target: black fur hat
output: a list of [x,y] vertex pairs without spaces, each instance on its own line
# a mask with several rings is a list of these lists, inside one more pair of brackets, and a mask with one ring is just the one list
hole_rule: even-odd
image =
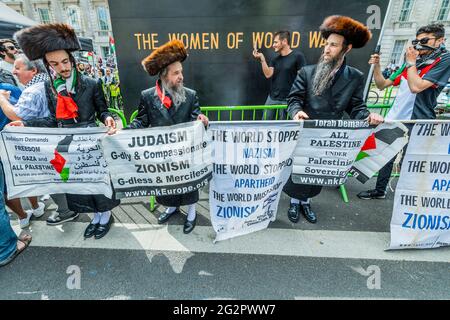
[[186,49],[181,41],[174,39],[155,50],[148,56],[144,59],[143,59],[141,63],[145,70],[152,76],[156,75],[166,67],[171,64],[177,61],[183,62],[187,58],[187,54]]
[[42,24],[24,29],[19,31],[14,34],[14,37],[26,56],[31,60],[34,60],[44,58],[46,53],[59,50],[65,50],[69,52],[80,50],[81,46],[73,28],[66,24],[60,23],[55,23],[53,24]]
[[334,15],[326,18],[323,23],[320,27],[320,31],[324,39],[326,39],[333,33],[341,35],[346,39],[348,43],[353,45],[353,48],[361,48],[365,46],[367,42],[371,39],[372,35],[371,31],[364,25],[360,22],[353,19],[349,17],[345,16]]

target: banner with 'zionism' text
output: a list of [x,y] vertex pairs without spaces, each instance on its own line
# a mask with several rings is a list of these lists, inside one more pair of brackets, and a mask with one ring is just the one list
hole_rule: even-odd
[[391,240],[390,249],[416,249],[433,248],[450,245],[450,123],[440,123],[436,119],[437,123],[417,123],[412,131],[405,158],[403,162],[399,181],[395,193],[393,214],[391,222]]
[[114,135],[105,137],[102,141],[106,160],[111,170],[111,177],[117,198],[149,196],[168,196],[188,193],[199,189],[206,185],[211,177],[211,148],[203,125],[199,120],[167,127],[158,127],[145,129],[123,130]]
[[293,163],[292,154],[298,141],[301,127],[298,122],[288,121],[252,122],[247,123],[231,122],[225,123],[215,122],[210,125],[209,133],[211,136],[213,148],[213,179],[211,180],[209,193],[211,222],[216,233],[215,241],[219,241],[265,229],[271,221],[275,221],[282,188],[287,181],[291,172]]

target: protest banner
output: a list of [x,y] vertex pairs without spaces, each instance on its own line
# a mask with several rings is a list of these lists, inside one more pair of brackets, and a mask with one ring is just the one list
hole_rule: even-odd
[[131,130],[123,130],[114,135],[105,137],[101,142],[104,149],[105,157],[111,171],[111,179],[118,198],[149,196],[165,196],[188,193],[199,189],[206,185],[211,177],[212,166],[211,161],[211,148],[203,124],[199,121],[195,121],[172,126]]
[[210,184],[210,209],[211,221],[216,234],[215,242],[246,234],[267,228],[271,220],[275,221],[279,201],[283,186],[287,181],[291,172],[293,163],[292,154],[299,138],[301,125],[297,122],[289,121],[278,121],[276,122],[234,122],[223,123],[219,122],[211,123],[209,131],[211,137],[213,149],[213,178]]
[[416,124],[412,131],[405,158],[403,162],[399,181],[395,193],[393,213],[391,223],[391,238],[390,249],[416,249],[433,248],[450,245],[450,123],[437,123],[424,122]]
[[295,149],[292,179],[294,183],[301,184],[327,186],[338,186],[345,183],[349,172],[364,142],[371,133],[372,130],[367,121],[349,120],[314,120],[312,121],[305,121],[301,134],[301,138]]
[[113,197],[108,168],[103,156],[99,141],[107,132],[107,128],[81,128],[77,129],[6,127],[1,133],[1,141],[0,145],[1,157],[5,173],[9,199],[25,197],[64,193],[88,195],[95,194],[103,194],[109,198]]

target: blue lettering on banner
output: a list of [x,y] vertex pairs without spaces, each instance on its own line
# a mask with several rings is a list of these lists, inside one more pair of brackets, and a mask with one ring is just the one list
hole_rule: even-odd
[[217,206],[217,217],[228,219],[230,219],[234,217],[237,218],[246,218],[255,212],[259,208],[259,204],[255,206],[247,207],[231,206],[227,207]]
[[277,200],[278,192],[272,194],[264,201],[263,208],[264,209],[268,206],[273,203]]
[[450,216],[442,216],[419,214],[407,213],[405,212],[406,219],[402,225],[403,228],[413,229],[428,230],[450,230]]
[[449,191],[450,189],[450,180],[445,180],[435,179],[435,180],[432,187],[432,191]]
[[237,188],[249,188],[253,189],[258,188],[263,188],[268,187],[274,184],[275,182],[275,177],[271,177],[273,178],[261,179],[256,180],[254,179],[236,179],[235,182],[234,187]]
[[244,158],[260,158],[262,159],[275,158],[276,150],[275,148],[244,148],[243,150],[244,154]]

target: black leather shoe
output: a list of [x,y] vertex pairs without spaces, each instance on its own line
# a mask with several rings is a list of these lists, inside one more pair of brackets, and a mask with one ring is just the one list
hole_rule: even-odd
[[300,217],[300,205],[291,203],[287,214],[289,219],[291,222],[296,223],[299,221]]
[[97,229],[100,225],[98,222],[98,224],[94,224],[90,223],[85,230],[84,234],[84,238],[88,238],[92,237],[95,233]]
[[374,189],[372,190],[364,191],[357,194],[357,196],[361,199],[367,200],[372,199],[385,199],[386,197],[386,192],[377,190],[378,189]]
[[195,221],[188,221],[187,218],[184,224],[183,231],[186,234],[190,233],[195,227],[196,223],[196,221],[197,217],[193,220]]
[[104,225],[100,224],[94,234],[95,239],[100,239],[106,235],[109,232],[110,228],[114,221],[114,216],[113,218],[112,214],[107,224]]
[[304,216],[308,222],[312,223],[316,223],[317,222],[317,218],[315,213],[311,210],[311,208],[310,204],[303,204],[299,207],[301,207],[301,211]]
[[162,224],[169,220],[169,218],[176,214],[180,213],[180,211],[178,207],[173,213],[167,213],[165,212],[161,214],[158,218],[158,224]]

